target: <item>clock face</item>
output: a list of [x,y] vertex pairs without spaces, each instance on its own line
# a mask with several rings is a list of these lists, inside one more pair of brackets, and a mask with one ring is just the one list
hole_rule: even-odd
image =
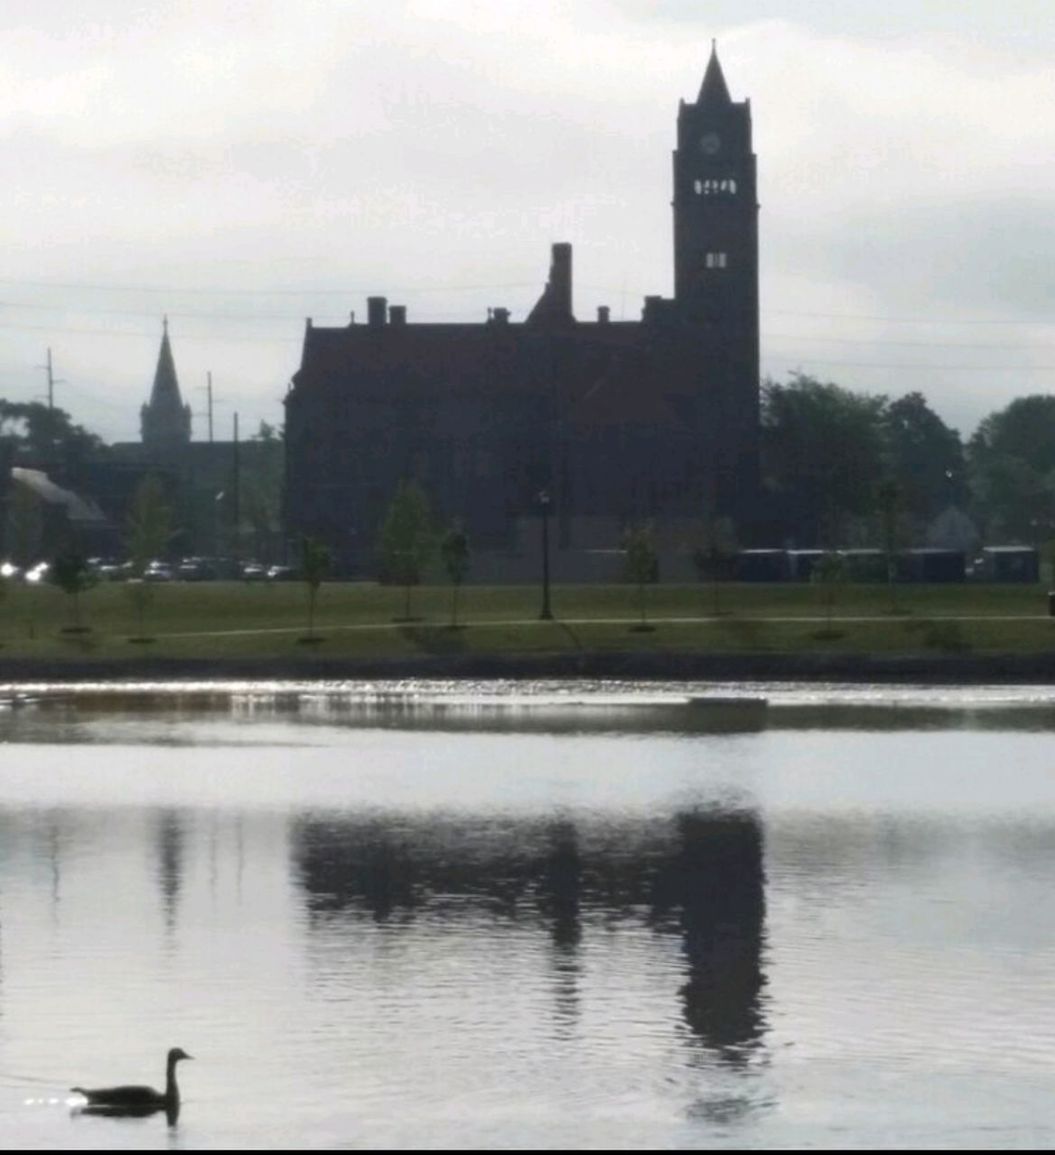
[[707,155],[714,155],[719,151],[721,143],[720,138],[717,133],[712,131],[703,135],[700,140],[700,147],[702,152]]

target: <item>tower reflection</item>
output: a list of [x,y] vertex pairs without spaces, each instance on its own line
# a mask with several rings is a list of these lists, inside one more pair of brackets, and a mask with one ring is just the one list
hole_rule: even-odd
[[395,930],[416,920],[465,925],[485,912],[495,917],[488,927],[532,922],[550,939],[555,993],[554,1017],[563,1030],[574,1022],[580,998],[583,941],[592,925],[646,924],[659,936],[678,935],[685,960],[685,976],[679,992],[681,1017],[696,1041],[725,1062],[741,1065],[761,1043],[765,1032],[763,950],[765,927],[764,838],[754,813],[685,811],[665,820],[633,819],[614,826],[587,818],[550,820],[449,816],[298,819],[292,832],[293,871],[305,898],[310,928],[321,934],[332,921],[366,916]]
[[182,876],[184,850],[184,830],[179,816],[175,811],[165,810],[160,814],[157,831],[158,878],[166,928],[171,932],[175,927],[177,909]]
[[765,907],[762,831],[755,815],[741,813],[713,814],[694,812],[677,816],[677,846],[657,880],[656,907],[662,926],[673,918],[681,935],[689,974],[681,992],[685,1021],[701,1042],[731,1062],[743,1062],[761,1039],[764,1027],[761,997],[765,983],[762,965]]

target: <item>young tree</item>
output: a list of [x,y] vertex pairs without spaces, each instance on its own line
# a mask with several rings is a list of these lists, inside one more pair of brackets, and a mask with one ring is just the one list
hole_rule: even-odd
[[647,621],[646,585],[658,581],[658,561],[651,523],[637,523],[628,527],[624,536],[625,568],[627,580],[635,584],[637,588],[637,597],[640,614],[640,623],[634,628],[639,631],[647,631],[651,629]]
[[79,632],[84,628],[81,623],[80,595],[96,584],[97,576],[88,564],[83,555],[74,550],[68,550],[56,556],[52,562],[48,574],[48,579],[71,598],[73,630]]
[[811,581],[820,587],[826,611],[826,628],[822,636],[829,637],[837,636],[832,628],[833,609],[839,585],[845,581],[846,575],[845,562],[841,555],[835,552],[827,552],[816,561],[811,574]]
[[704,520],[699,544],[693,553],[693,561],[701,581],[709,581],[711,585],[712,614],[717,617],[720,613],[720,583],[731,578],[737,554],[738,546],[733,521],[726,517],[716,517],[710,510]]
[[383,579],[404,586],[405,596],[403,620],[411,621],[411,587],[420,582],[423,570],[435,548],[435,538],[428,499],[418,484],[412,481],[401,481],[387,512],[381,532],[380,545]]
[[255,557],[266,558],[271,553],[281,527],[285,451],[282,429],[261,420],[258,432],[245,445],[241,463],[241,503],[245,517],[253,536]]
[[903,498],[903,491],[897,482],[891,479],[886,479],[877,487],[876,498],[880,519],[881,540],[884,556],[890,613],[897,611],[896,587],[896,558],[899,514]]
[[143,578],[150,561],[164,554],[172,537],[172,519],[163,484],[158,477],[152,475],[144,478],[135,489],[127,524],[126,546],[132,566],[132,579],[125,588],[137,614],[139,638],[143,638],[145,613],[154,599],[155,587]]
[[452,584],[451,629],[458,627],[458,606],[460,589],[469,569],[470,553],[467,535],[459,522],[454,524],[446,532],[440,542],[440,553],[443,565]]
[[302,540],[301,558],[302,574],[307,587],[308,605],[308,631],[307,640],[315,641],[314,627],[315,611],[319,589],[331,566],[331,555],[327,546],[318,540],[305,536]]

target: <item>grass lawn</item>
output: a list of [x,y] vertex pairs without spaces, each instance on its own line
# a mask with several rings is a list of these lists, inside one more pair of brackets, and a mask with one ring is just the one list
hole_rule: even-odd
[[73,600],[52,586],[7,585],[0,605],[0,654],[5,658],[137,660],[143,658],[360,658],[469,653],[535,654],[586,651],[695,651],[721,653],[808,652],[930,654],[1040,653],[1055,647],[1055,618],[1047,618],[1047,588],[1035,585],[969,585],[899,586],[893,613],[887,587],[849,584],[838,587],[829,630],[820,589],[806,585],[725,584],[718,591],[719,616],[713,616],[713,590],[707,585],[661,585],[648,588],[649,631],[640,631],[635,586],[555,586],[552,592],[553,622],[538,621],[541,598],[538,587],[463,586],[459,611],[464,628],[450,630],[450,587],[422,586],[412,591],[410,621],[403,621],[404,590],[363,583],[325,583],[319,594],[315,629],[321,640],[306,645],[307,597],[302,583],[158,583],[140,629],[128,586],[105,582],[81,596],[82,632],[72,632]]

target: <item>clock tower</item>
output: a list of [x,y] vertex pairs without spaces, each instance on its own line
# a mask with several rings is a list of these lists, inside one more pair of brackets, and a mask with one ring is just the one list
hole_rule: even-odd
[[758,204],[750,103],[732,101],[714,45],[696,102],[680,104],[673,167],[675,308],[696,364],[705,451],[709,461],[716,502],[727,509],[742,508],[757,486],[760,354],[759,337]]
[[756,159],[752,151],[750,103],[732,101],[714,46],[696,103],[680,105],[674,158],[674,235],[675,297],[681,306],[702,311],[706,315],[728,315],[728,310],[757,312],[758,253]]

